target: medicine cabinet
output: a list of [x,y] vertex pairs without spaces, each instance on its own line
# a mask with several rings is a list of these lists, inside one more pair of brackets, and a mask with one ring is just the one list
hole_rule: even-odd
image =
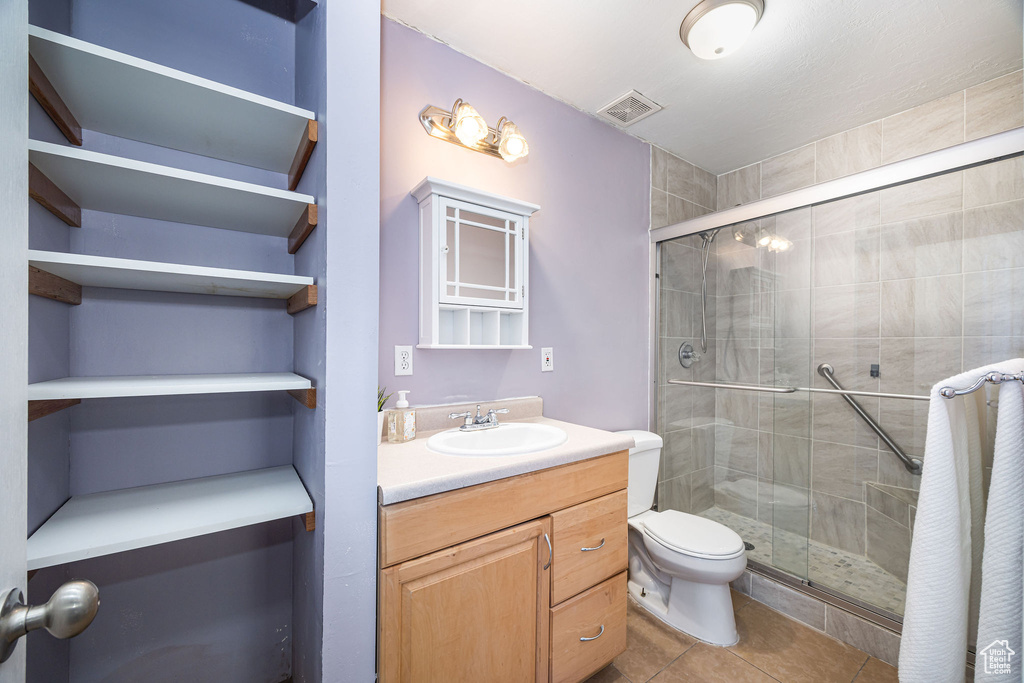
[[534,204],[427,177],[411,193],[419,203],[420,239],[420,303],[419,348],[528,349],[528,289],[529,217],[541,207]]

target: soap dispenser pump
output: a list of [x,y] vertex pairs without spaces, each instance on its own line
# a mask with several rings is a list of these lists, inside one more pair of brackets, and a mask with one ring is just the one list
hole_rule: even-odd
[[407,397],[408,391],[397,391],[399,397],[395,404],[395,408],[388,413],[388,443],[401,443],[415,439],[415,410],[409,408]]

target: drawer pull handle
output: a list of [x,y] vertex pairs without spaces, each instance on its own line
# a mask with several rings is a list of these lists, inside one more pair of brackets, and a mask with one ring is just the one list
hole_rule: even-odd
[[602,538],[599,545],[595,547],[584,547],[580,549],[583,552],[593,551],[601,549],[605,544],[605,538]]
[[547,533],[545,533],[544,538],[547,543],[548,548],[549,552],[549,558],[546,564],[544,565],[543,570],[547,570],[551,566],[553,555],[552,545],[549,537]]
[[593,641],[597,639],[603,635],[605,628],[603,624],[601,624],[599,633],[595,636],[591,637],[581,637],[578,639],[582,642],[586,642]]

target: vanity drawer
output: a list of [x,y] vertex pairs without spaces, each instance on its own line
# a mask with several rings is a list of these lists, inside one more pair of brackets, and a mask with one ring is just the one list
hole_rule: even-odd
[[552,514],[553,572],[551,604],[557,604],[625,569],[628,561],[627,490],[623,490],[556,512]]
[[551,609],[551,654],[550,659],[551,683],[577,683],[602,668],[626,648],[627,572],[623,572],[581,594]]

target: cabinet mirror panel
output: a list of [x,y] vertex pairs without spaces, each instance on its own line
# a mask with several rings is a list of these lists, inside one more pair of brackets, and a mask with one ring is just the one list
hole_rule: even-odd
[[441,300],[445,302],[510,307],[521,307],[522,273],[518,266],[521,261],[521,217],[450,199],[443,199],[445,230],[443,287]]

